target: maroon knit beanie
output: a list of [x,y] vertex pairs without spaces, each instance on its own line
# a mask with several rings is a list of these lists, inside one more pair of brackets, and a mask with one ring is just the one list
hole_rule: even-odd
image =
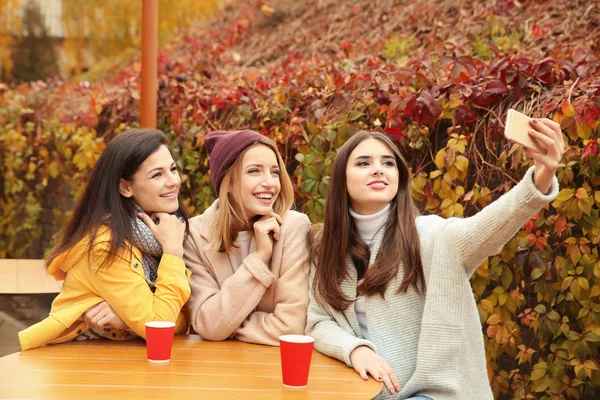
[[205,145],[210,155],[209,165],[212,183],[218,196],[222,180],[228,170],[233,164],[240,154],[247,148],[265,138],[265,137],[256,131],[248,130],[240,131],[213,131],[205,135]]

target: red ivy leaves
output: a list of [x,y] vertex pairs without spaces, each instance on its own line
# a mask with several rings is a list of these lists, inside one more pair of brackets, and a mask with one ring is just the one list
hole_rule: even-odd
[[598,154],[597,144],[597,140],[591,140],[585,147],[583,152],[581,156],[582,159],[587,157],[591,154],[593,158],[594,157]]

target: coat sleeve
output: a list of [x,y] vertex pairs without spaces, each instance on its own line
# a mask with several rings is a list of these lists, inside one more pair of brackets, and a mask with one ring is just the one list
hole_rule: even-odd
[[308,304],[308,283],[310,251],[308,247],[308,236],[310,229],[310,221],[306,215],[302,214],[282,230],[283,247],[281,258],[280,275],[275,284],[274,310],[270,313],[259,311],[253,311],[242,323],[235,333],[237,339],[247,342],[272,345],[279,345],[279,336],[287,334],[303,334],[306,323],[306,312]]
[[260,301],[267,288],[276,280],[274,275],[256,253],[252,253],[245,258],[242,264],[233,275],[226,279],[221,287],[211,267],[203,256],[203,245],[198,243],[197,235],[192,234],[188,236],[184,244],[184,257],[186,265],[192,270],[192,277],[190,283],[192,294],[189,306],[193,329],[205,339],[216,341],[224,340],[231,337]]
[[[328,356],[339,360],[351,367],[350,355],[354,349],[360,346],[366,346],[376,352],[376,347],[372,342],[358,337],[352,332],[345,329],[340,325],[334,316],[327,306],[320,303],[313,294],[313,284],[315,271],[315,267],[313,263],[311,270],[309,281],[309,304],[307,314],[307,319],[306,334],[315,338],[314,346],[316,350]],[[339,318],[345,318],[339,313],[337,313]]]
[[558,180],[554,177],[551,188],[548,194],[541,193],[536,187],[533,180],[533,166],[526,173],[523,179],[512,189],[472,217],[462,219],[458,218],[452,218],[446,226],[446,234],[451,237],[455,246],[460,260],[468,276],[472,275],[479,265],[489,256],[494,255],[500,252],[505,243],[510,240],[527,221],[544,206],[556,198],[559,189]]
[[183,331],[187,322],[181,310],[191,294],[188,282],[190,273],[186,268],[182,258],[164,253],[159,263],[155,290],[154,294],[143,277],[143,268],[141,263],[128,251],[131,256],[123,256],[124,251],[117,255],[110,265],[98,268],[107,253],[108,243],[101,243],[93,246],[91,257],[92,261],[90,266],[93,270],[89,282],[92,291],[104,299],[127,325],[131,329],[138,335],[145,338],[145,323],[152,321],[166,321],[175,322],[177,332]]

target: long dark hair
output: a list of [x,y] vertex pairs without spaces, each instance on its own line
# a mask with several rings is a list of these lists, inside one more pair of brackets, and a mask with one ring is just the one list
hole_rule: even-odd
[[[312,260],[316,267],[313,288],[314,294],[320,301],[324,301],[337,311],[343,311],[355,301],[346,297],[340,287],[341,282],[348,277],[346,266],[347,255],[351,257],[357,270],[359,279],[365,278],[358,288],[358,294],[368,296],[378,294],[384,297],[385,292],[391,281],[397,277],[399,265],[403,264],[404,278],[396,293],[405,293],[411,285],[421,295],[425,290],[425,282],[420,250],[420,244],[416,224],[416,218],[419,214],[411,195],[409,171],[405,160],[393,142],[381,133],[361,131],[354,135],[340,148],[333,164],[330,177],[324,224],[313,243]],[[383,143],[395,157],[399,175],[398,192],[392,201],[389,216],[385,224],[385,232],[382,243],[374,263],[369,267],[370,252],[368,245],[360,238],[354,222],[349,213],[350,203],[347,187],[346,167],[351,153],[362,142],[367,139],[376,139]]]
[[[85,238],[89,238],[88,248],[91,248],[102,224],[108,224],[111,231],[111,241],[109,250],[107,255],[100,265],[102,267],[109,264],[115,257],[120,248],[124,246],[127,239],[131,242],[133,234],[132,220],[136,217],[136,205],[133,199],[122,196],[119,190],[120,179],[130,180],[145,160],[162,146],[166,146],[173,155],[168,139],[161,131],[154,129],[132,129],[121,134],[109,142],[95,165],[90,179],[69,223],[63,231],[59,240],[46,259],[47,267],[59,255],[71,249]],[[187,233],[189,229],[187,211],[179,198],[179,211],[185,220]]]

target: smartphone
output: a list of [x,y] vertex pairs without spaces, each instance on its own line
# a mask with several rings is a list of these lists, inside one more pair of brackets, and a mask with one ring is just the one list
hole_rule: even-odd
[[540,152],[541,150],[536,142],[533,141],[528,132],[533,129],[529,122],[533,119],[513,109],[508,109],[507,118],[505,126],[504,135],[507,139],[515,142],[527,148]]

